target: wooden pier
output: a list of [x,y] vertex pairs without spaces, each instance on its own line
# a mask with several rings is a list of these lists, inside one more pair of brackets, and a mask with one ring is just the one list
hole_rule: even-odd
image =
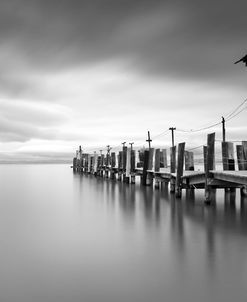
[[163,150],[151,148],[150,143],[148,149],[138,151],[139,157],[137,161],[136,152],[132,147],[132,142],[130,148],[126,147],[124,142],[121,151],[117,154],[108,147],[106,155],[102,154],[90,154],[82,153],[81,146],[76,153],[76,157],[73,160],[73,170],[82,173],[90,173],[98,177],[102,177],[134,184],[136,177],[140,177],[140,183],[144,186],[154,186],[157,190],[162,185],[170,186],[170,192],[175,194],[177,198],[181,198],[183,189],[189,190],[200,189],[204,189],[205,193],[205,203],[210,204],[212,200],[212,195],[216,188],[223,188],[227,191],[234,191],[238,188],[241,192],[241,196],[247,196],[247,142],[243,141],[241,145],[236,145],[237,163],[237,170],[235,170],[234,147],[232,142],[222,142],[221,146],[222,156],[222,170],[215,169],[215,132],[207,135],[207,143],[203,148],[204,171],[195,171],[194,162],[194,156],[193,152],[186,150],[184,142],[170,148],[170,165],[168,168],[167,159],[167,150]]

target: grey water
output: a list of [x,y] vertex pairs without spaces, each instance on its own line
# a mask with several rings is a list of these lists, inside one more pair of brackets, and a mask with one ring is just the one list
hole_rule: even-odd
[[247,301],[247,200],[240,197],[238,191],[236,195],[219,190],[216,195],[216,202],[209,207],[204,205],[203,191],[183,192],[182,200],[176,200],[166,188],[159,190],[138,185],[129,185],[88,175],[81,175],[73,172],[68,165],[0,165],[0,301],[7,302],[141,302],[182,301]]

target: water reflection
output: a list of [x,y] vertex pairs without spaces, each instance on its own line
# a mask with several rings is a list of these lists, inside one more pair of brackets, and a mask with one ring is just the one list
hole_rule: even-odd
[[128,185],[118,182],[86,175],[74,174],[65,166],[9,166],[0,168],[1,182],[0,218],[1,242],[0,258],[2,262],[0,276],[0,300],[6,302],[41,302],[45,301],[64,302],[70,301],[117,302],[201,301],[246,301],[247,264],[245,260],[247,249],[247,215],[246,198],[241,198],[238,189],[235,194],[221,190],[216,191],[215,202],[212,206],[204,206],[204,195],[202,190],[184,191],[182,199],[178,201],[164,186],[160,191],[138,185]]
[[[179,233],[182,238],[183,234],[183,218],[188,218],[194,223],[200,224],[203,227],[210,226],[210,229],[219,230],[224,230],[225,227],[229,228],[231,233],[246,228],[247,220],[247,214],[246,197],[241,197],[240,202],[240,208],[237,212],[236,205],[236,192],[227,192],[220,197],[215,189],[213,196],[213,203],[208,207],[204,205],[203,200],[200,194],[198,199],[196,190],[192,189],[183,191],[185,195],[183,200],[176,199],[174,194],[170,194],[167,187],[163,187],[161,191],[148,187],[144,187],[137,185],[127,185],[121,182],[98,178],[88,175],[81,175],[75,172],[74,176],[75,180],[74,184],[79,194],[83,194],[83,187],[90,187],[90,192],[97,191],[97,196],[99,196],[114,208],[118,205],[122,212],[122,214],[135,219],[135,211],[139,211],[143,216],[142,218],[147,222],[155,222],[156,226],[159,226],[161,220],[166,216],[167,212],[160,213],[164,209],[171,212],[171,227]],[[83,180],[87,180],[86,184]]]

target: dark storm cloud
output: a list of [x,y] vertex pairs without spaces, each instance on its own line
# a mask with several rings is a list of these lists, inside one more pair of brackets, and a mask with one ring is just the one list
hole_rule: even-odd
[[218,77],[233,70],[232,62],[246,51],[246,34],[247,22],[246,13],[247,3],[243,0],[232,2],[222,0],[198,1],[194,0],[188,1],[102,0],[55,0],[51,1],[33,0],[1,1],[0,14],[0,45],[7,49],[12,58],[5,62],[6,72],[13,72],[16,65],[15,58],[18,58],[18,65],[26,64],[31,68],[37,68],[45,70],[61,69],[73,66],[89,64],[114,58],[121,60],[129,60],[132,64],[132,68],[138,71],[153,75],[169,74],[171,76],[204,77],[202,78]]

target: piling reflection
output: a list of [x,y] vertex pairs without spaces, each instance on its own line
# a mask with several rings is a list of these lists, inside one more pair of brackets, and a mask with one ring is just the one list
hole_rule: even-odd
[[[126,228],[131,227],[134,233],[137,229],[143,229],[144,234],[155,234],[155,238],[161,239],[169,233],[167,245],[168,243],[171,249],[174,253],[178,265],[184,266],[191,256],[199,257],[198,253],[204,253],[203,261],[207,273],[207,277],[214,279],[217,268],[218,262],[223,260],[225,255],[219,252],[219,250],[224,250],[232,238],[241,245],[243,241],[241,237],[246,238],[247,232],[247,197],[241,197],[241,200],[237,201],[238,195],[234,192],[215,191],[213,201],[210,206],[205,206],[203,202],[203,191],[198,198],[196,191],[192,189],[186,191],[182,200],[176,199],[175,194],[170,194],[168,188],[164,186],[161,190],[156,190],[150,187],[144,187],[136,185],[127,185],[117,181],[108,181],[101,179],[97,180],[86,176],[79,177],[75,174],[75,183],[78,183],[80,195],[83,191],[83,186],[91,186],[91,190],[98,191],[97,196],[106,201],[109,211],[116,214],[116,207],[118,210],[118,217]],[[194,235],[200,244],[200,249],[194,241]],[[242,248],[247,249],[245,243]],[[87,180],[86,184],[83,180]]]
[[[101,179],[90,176],[74,173],[75,180],[74,184],[79,192],[78,194],[82,194],[84,184],[92,190],[97,191],[97,195],[109,202],[113,208],[118,204],[124,215],[130,216],[135,220],[135,211],[139,211],[147,223],[154,222],[158,226],[160,220],[164,219],[167,212],[161,213],[161,209],[165,208],[165,210],[171,212],[171,226],[183,234],[183,218],[189,218],[191,222],[196,223],[204,227],[208,225],[215,231],[223,231],[225,227],[235,233],[238,229],[243,230],[247,223],[247,197],[241,197],[239,211],[236,210],[236,192],[228,192],[224,193],[223,198],[219,196],[222,192],[213,191],[213,203],[209,206],[205,206],[202,197],[198,197],[194,189],[186,190],[184,199],[180,200],[176,199],[174,194],[170,194],[169,189],[165,186],[160,190],[155,190],[150,187],[144,187],[137,185],[127,185],[121,182]],[[222,203],[225,206],[217,206]],[[239,215],[239,220],[236,216]],[[83,182],[87,180],[85,184]]]

